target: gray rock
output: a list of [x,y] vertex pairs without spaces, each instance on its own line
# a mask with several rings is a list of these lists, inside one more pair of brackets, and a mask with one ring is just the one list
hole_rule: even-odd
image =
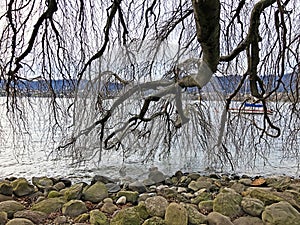
[[65,185],[63,182],[59,182],[57,183],[54,185],[53,184],[53,188],[57,191],[59,191],[67,187]]
[[237,193],[233,190],[229,188],[226,188],[215,197],[213,207],[213,211],[221,213],[221,214],[232,218],[238,216],[242,214],[242,209],[240,205],[241,205],[242,197],[241,195]]
[[13,186],[7,181],[1,181],[0,184],[0,194],[3,195],[8,196],[12,196],[13,192]]
[[67,220],[67,217],[65,216],[59,216],[55,218],[53,222],[54,222],[55,225],[64,224],[66,224]]
[[194,191],[197,191],[204,188],[205,189],[209,189],[211,186],[212,185],[211,182],[203,180],[199,180],[195,181],[194,180],[190,182],[188,186],[188,188]]
[[290,203],[283,201],[281,202],[272,204],[272,205],[266,207],[264,212],[262,214],[262,219],[265,224],[266,225],[275,225],[273,224],[280,225],[299,225],[300,221],[300,214]]
[[25,209],[25,207],[20,203],[16,201],[12,200],[7,200],[9,201],[0,202],[0,212],[4,212],[7,213],[7,217],[10,218],[12,218],[15,212],[16,213],[17,211],[21,211]]
[[33,225],[35,224],[31,221],[27,219],[21,218],[16,218],[18,219],[14,219],[10,220],[7,224],[6,222],[6,225]]
[[147,211],[148,212],[150,216],[156,216],[161,217],[163,218],[165,214],[167,206],[169,205],[168,201],[163,197],[159,196],[155,196],[146,199],[145,204]]
[[39,188],[37,189],[44,191],[42,190],[48,189],[53,186],[53,180],[49,179],[51,178],[43,177],[34,177],[32,179],[32,183],[37,187]]
[[28,219],[34,223],[37,224],[43,224],[44,222],[47,218],[47,214],[43,213],[43,212],[27,210],[22,210],[24,211],[19,211],[14,214],[14,217],[17,218],[23,218]]
[[166,209],[165,218],[166,224],[169,225],[187,225],[188,223],[188,213],[186,209],[183,205],[173,202],[171,203],[170,203]]
[[104,183],[97,181],[97,182],[93,184],[94,185],[88,187],[83,190],[83,199],[86,201],[90,201],[94,203],[98,203],[102,201],[104,199],[108,197],[108,190]]
[[149,179],[145,179],[144,181],[143,179],[143,184],[148,187],[156,184],[153,180]]
[[62,208],[62,213],[67,216],[74,217],[76,217],[83,213],[87,212],[88,211],[86,206],[85,203],[80,200],[70,200],[70,201],[64,204]]
[[0,212],[0,225],[5,225],[8,219],[7,217],[7,213],[5,212]]
[[120,191],[121,189],[120,185],[112,183],[108,183],[107,185],[106,183],[106,186],[108,190],[109,193],[116,193]]
[[238,193],[240,194],[245,191],[246,187],[244,184],[237,182],[235,182],[230,188],[234,190]]
[[149,173],[148,178],[156,183],[161,183],[165,181],[165,175],[161,172],[157,170],[151,170]]
[[121,204],[122,205],[126,204],[127,201],[126,196],[121,196],[121,198],[120,196],[116,202],[116,204]]
[[111,183],[115,183],[115,180],[111,179],[110,177],[99,175],[95,175],[92,180],[91,183],[92,185],[96,183],[97,182],[101,182],[105,184]]
[[9,200],[13,200],[13,197],[12,196],[8,196],[6,195],[0,194],[0,202],[6,201]]
[[251,186],[252,182],[253,181],[249,178],[241,178],[239,181],[240,183],[247,186]]
[[135,182],[129,184],[128,188],[130,189],[128,190],[134,191],[138,191],[136,192],[143,193],[147,191],[147,190],[145,185],[139,181],[135,181]]
[[23,178],[18,178],[20,179],[17,179],[11,183],[13,187],[13,192],[17,197],[21,197],[29,195],[35,192],[35,189],[33,185],[29,184],[27,180]]
[[236,225],[264,225],[263,221],[260,218],[256,217],[252,217],[246,216],[248,217],[241,217],[233,221],[233,224]]
[[208,224],[211,225],[234,225],[230,220],[229,218],[217,212],[211,212],[207,217]]
[[244,211],[248,214],[255,217],[260,217],[261,214],[265,207],[264,208],[264,204],[261,200],[252,198],[244,197],[241,203],[241,206],[243,210]]

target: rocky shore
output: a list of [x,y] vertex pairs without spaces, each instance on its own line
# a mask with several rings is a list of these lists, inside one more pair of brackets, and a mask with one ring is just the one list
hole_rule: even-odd
[[179,171],[171,177],[167,177],[155,167],[149,171],[148,178],[142,181],[127,178],[114,180],[108,177],[100,175],[95,176],[89,184],[83,182],[74,184],[69,180],[44,177],[33,177],[31,181],[21,178],[8,178],[0,181],[0,225],[64,224],[73,224],[82,225],[86,224],[101,225],[300,225],[300,179],[283,176],[279,177],[267,177],[269,178],[211,174],[207,177],[196,173],[183,173]]

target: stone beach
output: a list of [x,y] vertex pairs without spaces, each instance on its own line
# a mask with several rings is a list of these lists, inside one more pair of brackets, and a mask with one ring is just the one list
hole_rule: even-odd
[[179,171],[169,178],[156,168],[149,169],[148,179],[142,180],[136,180],[129,177],[114,179],[97,174],[90,183],[73,183],[66,178],[34,177],[30,181],[23,178],[7,178],[0,181],[0,225],[22,225],[45,224],[61,225],[72,224],[82,225],[86,224],[101,225],[300,225],[300,179],[285,176],[267,177],[255,177],[213,174],[205,176],[197,173],[184,173]]

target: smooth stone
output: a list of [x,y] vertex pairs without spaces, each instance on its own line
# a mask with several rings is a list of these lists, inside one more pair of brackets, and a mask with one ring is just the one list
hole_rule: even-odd
[[245,217],[241,217],[233,221],[233,224],[236,225],[264,225],[263,221],[260,218],[256,217],[251,217],[247,216]]
[[165,214],[167,206],[170,204],[168,202],[164,197],[160,196],[156,196],[148,198],[147,198],[145,202],[146,207],[147,211],[148,212],[150,216],[156,216],[161,217],[163,218]]
[[234,225],[229,218],[217,212],[212,212],[208,214],[207,219],[209,225]]
[[31,220],[33,223],[38,224],[43,224],[44,222],[47,218],[47,214],[43,213],[43,212],[27,210],[22,210],[24,211],[19,211],[14,214],[14,217],[17,218],[25,218]]
[[170,203],[166,209],[165,218],[166,224],[169,225],[187,225],[188,223],[188,213],[186,209],[183,205],[173,202],[171,203]]
[[25,207],[20,203],[16,201],[12,200],[7,200],[9,201],[0,202],[0,212],[4,212],[7,213],[7,217],[10,218],[12,218],[15,212],[16,213],[17,211],[21,211],[25,209]]
[[13,200],[13,197],[12,196],[8,196],[6,195],[0,194],[0,202],[6,201],[9,200]]
[[71,180],[63,178],[61,178],[57,181],[60,182],[64,183],[65,187],[71,187],[72,183]]
[[67,216],[72,217],[76,217],[83,213],[84,213],[88,211],[86,206],[84,202],[80,200],[70,200],[70,201],[64,204],[62,208],[62,213]]
[[54,222],[55,225],[64,224],[66,224],[67,220],[67,217],[65,216],[59,216],[55,218],[53,222]]
[[237,182],[236,182],[232,184],[230,188],[234,190],[238,193],[240,194],[244,192],[246,190],[246,186],[244,184]]
[[299,225],[300,221],[300,214],[290,203],[283,201],[281,202],[272,204],[272,205],[266,207],[264,212],[262,214],[262,219],[265,224],[266,225],[274,225],[272,224],[281,225]]
[[252,188],[254,189],[250,189],[250,195],[252,198],[256,198],[260,200],[266,205],[270,205],[277,202],[283,201],[285,200],[277,195],[276,196],[276,192],[272,192],[267,189],[265,190],[261,188]]
[[83,199],[86,201],[90,201],[94,203],[98,203],[102,201],[104,199],[108,197],[108,190],[104,183],[98,181],[92,185],[85,188],[82,193],[83,193]]
[[155,183],[153,180],[149,179],[145,179],[144,181],[143,179],[143,184],[148,187],[156,184]]
[[66,186],[63,182],[59,182],[57,183],[54,185],[53,184],[53,188],[57,191],[59,191],[67,187]]
[[251,186],[252,182],[252,180],[248,178],[241,178],[239,181],[240,183],[247,186]]
[[31,221],[27,219],[21,218],[15,218],[17,219],[13,219],[6,223],[6,225],[33,225],[35,224]]
[[116,204],[121,204],[122,205],[126,204],[127,201],[126,196],[121,196],[121,198],[120,196],[116,202]]
[[63,196],[63,194],[55,190],[51,190],[48,194],[48,196],[46,197],[50,198],[54,198]]
[[7,214],[6,212],[1,211],[0,214],[0,225],[5,225],[8,219]]

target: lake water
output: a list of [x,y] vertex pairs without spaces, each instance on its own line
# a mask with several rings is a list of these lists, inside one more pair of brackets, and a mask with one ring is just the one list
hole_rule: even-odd
[[[7,112],[5,102],[6,98],[0,98],[0,110],[1,114],[0,127],[0,179],[13,176],[18,177],[25,177],[29,179],[33,176],[66,177],[76,181],[90,181],[93,176],[97,174],[118,178],[120,175],[119,171],[122,167],[126,175],[141,179],[146,177],[149,168],[156,166],[167,175],[173,175],[177,170],[181,170],[185,172],[199,172],[205,174],[215,172],[223,172],[252,175],[282,175],[299,176],[299,172],[298,161],[296,157],[285,157],[286,151],[282,149],[283,138],[276,139],[276,141],[272,141],[273,147],[268,150],[268,153],[262,155],[259,151],[255,154],[246,153],[240,157],[245,157],[243,165],[235,168],[233,172],[228,165],[211,167],[207,159],[209,157],[201,152],[197,154],[186,151],[182,147],[174,146],[168,158],[164,159],[160,159],[156,158],[151,161],[143,164],[137,155],[128,156],[125,161],[120,152],[108,152],[103,155],[102,161],[98,164],[97,159],[81,164],[74,164],[71,158],[65,154],[58,155],[59,153],[52,154],[57,145],[62,132],[68,132],[67,129],[60,130],[58,126],[53,128],[54,122],[54,116],[51,112],[53,104],[50,99],[44,98],[32,98],[29,103],[24,103],[22,99],[19,100],[27,119],[23,121],[18,119],[19,113],[15,114],[15,120],[9,121],[6,116]],[[208,103],[210,112],[218,123],[222,112],[218,103]],[[66,118],[58,116],[66,109],[61,109],[61,111],[57,111],[57,117],[66,127],[70,125]],[[295,143],[296,145],[293,154],[297,155],[297,149],[299,146],[299,136]],[[63,105],[67,106],[69,99],[58,99],[58,101],[65,101]],[[19,127],[26,127],[31,128],[27,131]],[[252,161],[250,166],[247,160]],[[246,137],[247,142],[252,141]],[[219,129],[217,123],[215,129]]]

